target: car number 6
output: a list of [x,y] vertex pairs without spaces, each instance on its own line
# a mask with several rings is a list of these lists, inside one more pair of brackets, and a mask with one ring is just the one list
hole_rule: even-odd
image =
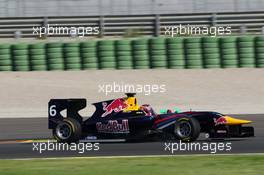
[[49,112],[50,116],[53,116],[51,117],[56,116],[57,112],[55,108],[56,108],[56,105],[51,105],[49,109]]

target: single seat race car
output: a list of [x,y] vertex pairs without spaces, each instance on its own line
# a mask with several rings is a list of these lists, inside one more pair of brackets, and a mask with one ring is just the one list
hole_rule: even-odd
[[[205,132],[208,138],[212,138],[254,137],[254,127],[243,125],[251,123],[251,121],[238,119],[215,112],[205,111],[172,112],[170,109],[166,113],[158,114],[154,111],[150,105],[143,105],[139,106],[134,93],[127,93],[126,97],[95,103],[92,104],[96,107],[96,109],[93,115],[85,119],[77,112],[86,107],[86,99],[51,99],[49,102],[49,108],[48,127],[52,130],[54,138],[59,142],[67,142],[65,143],[77,142],[90,136],[93,136],[97,138],[105,138],[109,139],[114,138],[122,139],[145,138],[151,135],[172,135],[174,139],[180,140],[186,142],[196,141],[200,134]],[[62,111],[66,110],[66,116],[62,116]]]

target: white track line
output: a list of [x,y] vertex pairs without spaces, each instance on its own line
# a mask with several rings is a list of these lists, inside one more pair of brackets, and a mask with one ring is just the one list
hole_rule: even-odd
[[126,156],[101,156],[83,157],[62,157],[38,158],[24,158],[4,159],[0,159],[1,160],[49,160],[66,159],[104,159],[121,158],[147,158],[164,157],[203,157],[214,156],[218,157],[225,156],[256,156],[264,156],[264,153],[232,153],[228,154],[197,154],[179,155],[144,155]]
[[[125,142],[125,139],[95,139],[93,140],[80,140],[80,143],[92,143],[96,142],[105,143],[120,142]],[[45,143],[49,141],[50,142],[57,142],[56,140],[52,139],[41,139],[43,140],[39,139],[41,140],[35,139],[36,140],[32,139],[30,141],[30,139],[28,140],[18,140],[13,143]]]

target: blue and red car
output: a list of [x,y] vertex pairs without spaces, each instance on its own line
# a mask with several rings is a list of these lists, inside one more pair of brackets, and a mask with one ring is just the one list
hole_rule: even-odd
[[[77,142],[90,136],[95,136],[98,138],[105,138],[109,139],[113,138],[126,139],[143,139],[155,135],[162,137],[164,135],[170,136],[174,139],[189,142],[197,140],[201,132],[204,133],[210,138],[254,137],[254,128],[251,126],[244,126],[252,122],[251,121],[238,119],[218,113],[219,112],[203,111],[173,112],[169,110],[161,114],[157,114],[150,105],[143,105],[139,106],[134,93],[127,93],[125,97],[94,103],[92,104],[97,108],[91,117],[83,117],[77,112],[86,107],[86,99],[51,99],[49,102],[49,108],[48,127],[52,130],[54,138],[59,142],[67,142],[65,143]],[[62,116],[62,110],[66,110],[66,115]]]

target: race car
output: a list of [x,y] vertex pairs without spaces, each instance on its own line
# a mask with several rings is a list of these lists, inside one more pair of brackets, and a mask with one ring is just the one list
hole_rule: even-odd
[[[49,102],[48,128],[52,130],[54,138],[59,142],[67,142],[65,143],[77,142],[91,136],[98,138],[105,138],[109,139],[114,138],[125,139],[142,138],[146,138],[151,135],[159,135],[157,136],[168,135],[173,136],[173,139],[189,142],[195,141],[199,137],[200,133],[205,133],[208,138],[221,138],[244,137],[254,137],[254,128],[251,126],[243,126],[252,122],[247,120],[238,119],[215,112],[207,111],[174,112],[168,109],[166,113],[157,114],[150,105],[143,105],[139,106],[134,93],[127,93],[125,97],[94,103],[93,104],[96,108],[95,112],[88,118],[82,116],[77,112],[86,107],[86,99],[51,99]],[[63,116],[62,111],[66,110],[66,115]]]

